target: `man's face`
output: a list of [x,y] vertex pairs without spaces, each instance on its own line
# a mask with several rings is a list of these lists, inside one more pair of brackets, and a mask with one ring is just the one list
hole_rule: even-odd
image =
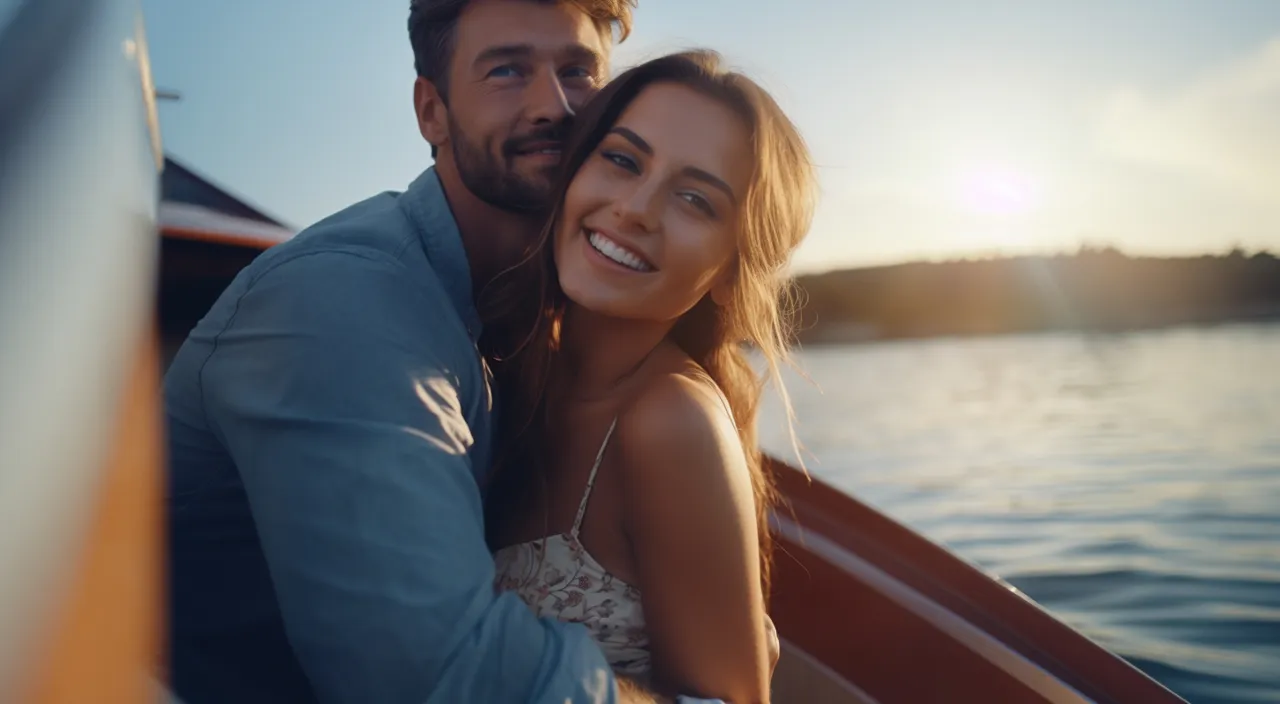
[[538,3],[525,0],[478,0],[467,7],[458,21],[446,99],[448,116],[448,144],[440,145],[442,155],[447,149],[466,187],[484,202],[511,212],[537,212],[549,206],[552,187],[572,116],[605,82],[610,38],[603,37],[590,17],[571,5]]

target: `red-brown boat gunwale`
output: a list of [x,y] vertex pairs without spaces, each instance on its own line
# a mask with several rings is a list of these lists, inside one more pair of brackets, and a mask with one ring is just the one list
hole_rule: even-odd
[[[1127,662],[1062,623],[1019,592],[860,501],[772,457],[769,461],[785,503],[778,518],[795,520],[805,534],[817,536],[842,548],[981,630],[1092,701],[1105,702],[1179,703],[1184,701]],[[805,546],[805,542],[782,533],[775,559],[779,577],[772,604],[779,630],[806,652],[805,640],[821,646],[823,638],[798,627],[789,632],[787,621],[795,609],[784,589],[810,589],[816,574],[807,579],[796,574],[796,568],[813,572],[815,562],[828,563]],[[842,662],[818,656],[826,665],[846,675]],[[865,678],[852,680],[873,695],[878,695]],[[848,582],[850,577],[842,573],[828,578]],[[903,663],[921,675],[919,664]],[[831,597],[839,603],[849,601],[837,594]]]

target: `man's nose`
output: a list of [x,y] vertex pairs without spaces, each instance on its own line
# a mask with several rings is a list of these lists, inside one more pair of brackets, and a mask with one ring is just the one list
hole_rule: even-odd
[[527,119],[536,124],[557,124],[573,117],[574,112],[558,75],[554,72],[542,72],[530,85],[528,91]]

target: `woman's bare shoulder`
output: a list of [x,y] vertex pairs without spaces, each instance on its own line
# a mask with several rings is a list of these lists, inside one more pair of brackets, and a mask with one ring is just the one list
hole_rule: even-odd
[[723,396],[709,376],[690,361],[686,364],[674,360],[646,379],[642,389],[620,411],[616,433],[629,497],[665,494],[670,498],[665,502],[672,509],[685,502],[704,504],[716,495],[727,501],[725,508],[744,500],[751,502],[751,486],[747,463],[735,424]]
[[620,410],[617,430],[620,439],[640,444],[658,443],[665,446],[674,445],[680,450],[693,451],[707,444],[729,439],[737,447],[737,431],[722,394],[709,375],[691,359],[679,352],[667,352],[644,381],[641,387]]

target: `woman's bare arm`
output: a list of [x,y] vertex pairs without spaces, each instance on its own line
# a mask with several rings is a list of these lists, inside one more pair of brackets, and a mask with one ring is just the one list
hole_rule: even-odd
[[659,690],[716,697],[738,704],[768,701],[770,661],[765,631],[755,507],[747,464],[734,426],[717,394],[702,382],[673,374],[649,386],[619,421],[618,447],[625,487],[625,525],[633,547],[654,662],[655,684]]

